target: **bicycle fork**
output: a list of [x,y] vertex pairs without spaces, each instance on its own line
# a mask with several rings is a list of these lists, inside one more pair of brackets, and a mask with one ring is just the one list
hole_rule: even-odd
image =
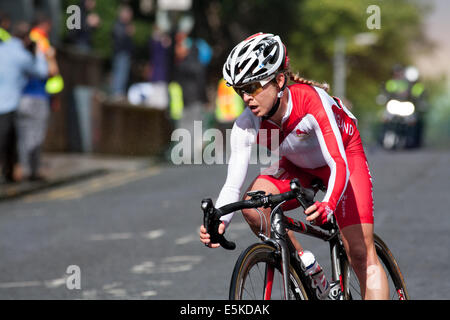
[[[283,291],[284,299],[287,300],[289,299],[289,275],[290,271],[289,268],[290,260],[288,248],[285,239],[277,239],[278,248],[281,254],[281,272],[283,279]],[[264,291],[264,300],[271,300],[271,296],[274,276],[275,267],[274,265],[266,264],[265,270]]]
[[279,243],[281,248],[281,255],[282,259],[281,266],[282,264],[283,285],[284,300],[289,300],[289,276],[290,272],[289,268],[290,262],[290,258],[286,242],[284,239],[279,239]]
[[[260,233],[260,237],[264,240],[268,241],[274,245],[281,254],[281,272],[283,279],[283,291],[284,299],[287,300],[289,299],[289,277],[290,269],[289,271],[290,259],[288,246],[286,240],[287,232],[282,223],[282,213],[278,210],[279,206],[277,206],[273,211],[272,219],[271,224],[271,231],[274,235],[275,240],[270,241],[271,239]],[[266,264],[265,273],[264,300],[270,300],[272,289],[274,273],[274,266]]]

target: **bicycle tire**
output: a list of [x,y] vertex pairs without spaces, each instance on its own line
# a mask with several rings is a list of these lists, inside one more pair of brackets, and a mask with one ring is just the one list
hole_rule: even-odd
[[[381,263],[384,267],[388,280],[391,300],[409,300],[410,298],[407,290],[405,281],[398,264],[392,253],[388,247],[378,235],[374,234],[374,241],[377,254]],[[342,268],[344,295],[344,300],[352,300],[358,297],[355,293],[357,293],[361,296],[359,292],[359,283],[354,272],[353,271],[347,258],[345,258],[342,264]],[[355,278],[357,285],[350,283]]]
[[[248,300],[252,299],[259,300],[263,300],[264,282],[264,276],[262,270],[268,264],[276,269],[281,277],[281,258],[276,255],[276,249],[271,245],[264,243],[255,243],[242,252],[237,261],[234,268],[230,284],[229,300]],[[302,283],[293,266],[290,264],[289,299],[302,300],[308,300],[308,296]],[[245,287],[246,283],[249,283],[254,291],[252,295]],[[252,280],[253,273],[256,273],[257,281]],[[258,292],[260,296],[258,299]]]

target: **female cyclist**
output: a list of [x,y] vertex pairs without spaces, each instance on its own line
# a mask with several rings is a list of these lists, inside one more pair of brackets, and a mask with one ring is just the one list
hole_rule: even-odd
[[[359,280],[363,297],[367,299],[388,299],[388,286],[385,273],[377,257],[373,239],[373,204],[371,176],[355,118],[339,99],[327,94],[328,86],[293,75],[289,68],[289,60],[286,49],[278,35],[258,33],[242,41],[231,51],[223,68],[223,75],[228,85],[232,86],[244,101],[247,107],[233,125],[230,141],[231,147],[227,178],[216,203],[217,208],[239,200],[241,188],[246,176],[252,144],[259,143],[271,149],[274,143],[270,133],[278,130],[277,151],[281,158],[274,168],[261,173],[251,184],[247,190],[263,190],[267,193],[278,194],[289,190],[289,181],[297,177],[304,187],[309,187],[315,177],[320,177],[328,187],[324,199],[305,210],[306,220],[321,226],[334,214],[339,225],[344,245],[353,268]],[[260,217],[255,209],[245,209],[243,215],[253,232],[258,233],[260,229]],[[215,249],[220,244],[210,243],[210,236],[202,224],[200,228],[200,241]],[[230,222],[233,214],[223,216],[218,230],[221,235]],[[295,199],[283,204],[283,210],[290,210],[300,206]],[[288,235],[299,252],[303,249],[291,231]],[[269,222],[270,208],[260,208]],[[262,129],[266,129],[267,139],[261,136]],[[288,79],[296,83],[287,87]]]

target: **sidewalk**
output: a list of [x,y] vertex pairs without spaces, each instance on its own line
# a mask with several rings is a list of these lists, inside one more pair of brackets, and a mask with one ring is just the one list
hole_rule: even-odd
[[43,155],[42,163],[43,167],[48,174],[48,178],[44,181],[25,181],[18,183],[11,183],[7,184],[2,181],[0,185],[0,201],[4,201],[10,199],[18,197],[48,188],[90,178],[116,171],[133,171],[149,167],[156,163],[156,160],[149,157],[126,157],[110,155],[62,153],[47,153]]

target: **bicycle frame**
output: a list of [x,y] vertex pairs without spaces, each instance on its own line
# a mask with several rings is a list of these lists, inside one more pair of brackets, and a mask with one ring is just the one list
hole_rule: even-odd
[[[312,226],[309,226],[298,220],[285,216],[281,206],[283,202],[272,208],[271,217],[271,233],[269,237],[260,232],[259,236],[261,240],[274,246],[281,254],[281,265],[283,280],[283,290],[284,298],[288,300],[289,284],[289,274],[290,256],[293,246],[287,236],[287,229],[302,234],[323,240],[329,243],[330,247],[332,274],[332,281],[340,280],[342,285],[342,278],[340,256],[343,251],[342,243],[339,234],[339,230],[334,220],[332,223],[333,228],[328,233]],[[269,299],[272,287],[274,270],[266,266],[264,299]]]

